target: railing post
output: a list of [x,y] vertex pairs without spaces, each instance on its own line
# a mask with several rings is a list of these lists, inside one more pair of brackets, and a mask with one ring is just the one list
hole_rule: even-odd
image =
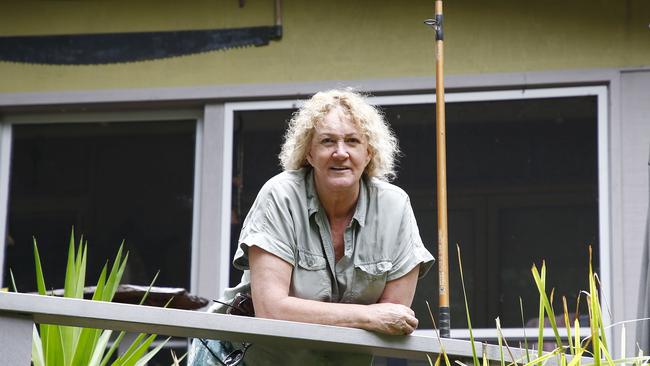
[[0,365],[8,365],[25,366],[30,365],[31,359],[32,338],[33,320],[28,316],[8,315],[0,313]]

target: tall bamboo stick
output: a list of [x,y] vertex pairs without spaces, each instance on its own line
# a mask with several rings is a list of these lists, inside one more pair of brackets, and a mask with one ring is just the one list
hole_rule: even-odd
[[448,253],[447,189],[446,166],[446,134],[444,88],[444,58],[443,25],[443,0],[435,0],[435,19],[425,22],[434,27],[436,34],[435,48],[436,52],[436,133],[437,155],[437,185],[438,231],[438,257],[439,279],[439,325],[440,337],[450,338],[449,278]]

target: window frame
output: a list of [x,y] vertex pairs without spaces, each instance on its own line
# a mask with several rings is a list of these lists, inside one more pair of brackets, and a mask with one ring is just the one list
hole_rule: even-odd
[[[199,171],[202,161],[201,149],[203,138],[203,115],[199,109],[180,109],[174,110],[113,112],[108,111],[90,112],[67,112],[57,113],[51,112],[6,114],[0,121],[0,224],[0,239],[5,238],[7,228],[11,162],[12,158],[13,130],[13,125],[38,124],[90,123],[114,122],[119,123],[142,122],[154,122],[184,120],[193,120],[196,126],[195,139],[193,199],[195,203],[200,201],[200,179],[201,175]],[[195,254],[198,250],[198,205],[194,203],[192,213],[192,228],[190,275],[190,292],[195,288],[196,276]],[[3,239],[0,254],[0,273],[4,273],[5,257],[4,239]],[[0,276],[0,287],[9,285],[3,283],[3,276]]]
[[[612,265],[611,228],[612,222],[610,180],[611,174],[609,156],[609,134],[608,87],[603,85],[590,86],[558,87],[485,91],[449,92],[445,96],[445,103],[498,101],[572,97],[593,96],[597,98],[597,133],[598,187],[599,247],[598,255],[600,266],[599,276],[602,288],[611,288]],[[224,123],[231,132],[229,141],[232,146],[234,114],[239,111],[256,110],[291,109],[299,108],[305,99],[293,100],[275,100],[253,101],[225,103]],[[376,105],[432,104],[436,102],[436,94],[413,94],[374,96],[368,98],[369,102]],[[221,255],[219,265],[221,272],[219,286],[220,291],[228,287],[228,271],[230,264],[230,255]],[[535,334],[535,329],[524,330],[520,328],[508,328],[503,331],[511,337],[523,338],[525,334]],[[479,339],[495,338],[495,328],[474,329],[474,335]],[[230,190],[226,196],[222,197],[223,206],[222,210],[230,219]],[[469,338],[468,329],[453,329],[452,336],[459,338]],[[604,294],[603,307],[613,303],[612,290]],[[221,253],[229,253],[230,234],[222,242]],[[611,324],[609,312],[603,309],[603,324]],[[222,172],[223,177],[232,177],[232,165]],[[232,163],[232,148],[228,157]],[[611,329],[607,329],[607,334],[611,339]],[[582,332],[587,332],[589,328],[583,328]],[[421,330],[421,332],[430,332],[430,330]],[[221,226],[227,230],[229,226]]]

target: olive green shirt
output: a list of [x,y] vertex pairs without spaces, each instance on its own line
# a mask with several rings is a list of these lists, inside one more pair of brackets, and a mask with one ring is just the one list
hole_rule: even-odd
[[[420,263],[420,276],[425,275],[432,265],[434,258],[422,243],[408,195],[401,189],[389,183],[373,178],[364,177],[360,185],[360,192],[354,216],[344,232],[344,256],[336,263],[330,232],[329,222],[317,196],[311,168],[284,172],[272,178],[263,186],[244,222],[239,239],[239,246],[234,258],[234,266],[244,271],[241,283],[225,292],[223,301],[230,301],[237,292],[250,292],[250,279],[247,254],[249,246],[257,246],[289,263],[293,268],[289,295],[305,299],[329,302],[365,304],[375,304],[382,294],[386,283],[404,276]],[[254,365],[279,363],[285,365],[349,365],[370,364],[371,358],[366,355],[344,355],[302,350],[261,349],[261,345],[253,345],[246,356],[246,364]],[[221,307],[213,311],[225,312]]]

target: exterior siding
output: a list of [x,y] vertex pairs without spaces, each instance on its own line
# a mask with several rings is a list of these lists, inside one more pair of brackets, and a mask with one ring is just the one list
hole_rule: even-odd
[[622,222],[622,245],[614,243],[614,250],[621,247],[623,254],[623,272],[620,281],[616,281],[612,284],[617,287],[618,297],[625,299],[623,314],[619,319],[637,319],[639,286],[648,284],[640,284],[641,276],[640,270],[643,260],[648,210],[648,159],[650,148],[650,91],[650,72],[637,72],[623,73],[621,81],[621,101],[622,153],[620,162],[622,169],[622,207],[623,211]]
[[[327,80],[355,80],[430,76],[434,73],[433,32],[421,23],[433,14],[432,1],[335,1],[327,2],[284,0],[284,38],[265,47],[251,47],[154,61],[96,66],[45,66],[0,62],[0,93],[140,88],[181,87],[261,83],[305,82]],[[635,67],[650,64],[648,18],[650,3],[642,0],[562,1],[528,1],[510,0],[493,2],[473,1],[445,2],[445,62],[448,75],[578,69]],[[235,1],[213,1],[201,0],[183,4],[168,0],[158,1],[144,0],[135,2],[111,2],[13,1],[3,2],[0,14],[0,35],[64,34],[221,28],[273,24],[273,0],[249,1],[240,9]]]

